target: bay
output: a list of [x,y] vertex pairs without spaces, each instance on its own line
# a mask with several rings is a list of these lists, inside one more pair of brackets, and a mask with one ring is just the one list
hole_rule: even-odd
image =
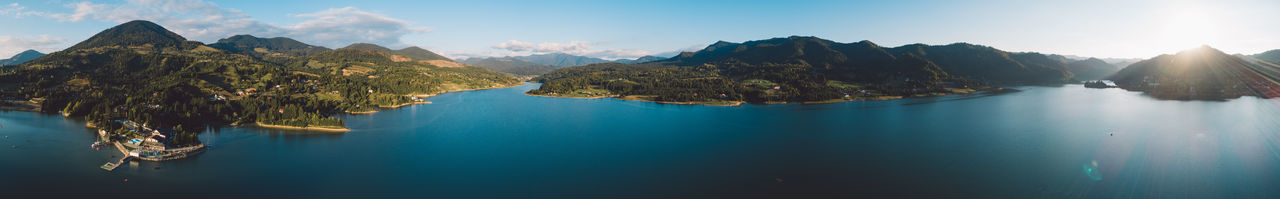
[[[1280,101],[1248,97],[1224,101],[1167,101],[1117,89],[1086,89],[1074,84],[1060,87],[1016,87],[1023,92],[995,95],[965,95],[885,101],[866,101],[813,105],[748,105],[731,107],[663,104],[611,99],[571,99],[522,95],[538,84],[510,88],[450,93],[430,98],[434,103],[387,110],[372,115],[341,115],[352,132],[330,133],[235,127],[216,128],[200,136],[211,149],[193,158],[163,162],[134,162],[108,173],[97,167],[120,156],[108,147],[98,152],[88,147],[95,135],[82,121],[44,114],[12,111],[0,113],[0,174],[0,198],[54,198],[107,196],[166,196],[200,198],[263,197],[316,198],[850,198],[871,196],[945,198],[970,197],[994,198],[1131,197],[1191,198],[1280,198],[1280,132]],[[1090,177],[1083,168],[1094,164],[1100,181]]]

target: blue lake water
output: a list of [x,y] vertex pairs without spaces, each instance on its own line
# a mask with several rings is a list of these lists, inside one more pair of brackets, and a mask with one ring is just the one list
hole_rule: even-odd
[[1025,91],[994,96],[964,95],[933,98],[809,105],[751,105],[732,107],[663,104],[609,99],[569,99],[522,95],[537,84],[511,88],[453,93],[429,98],[434,102],[371,114],[341,116],[353,131],[339,134],[250,128],[221,128],[201,135],[211,150],[197,157],[175,161],[129,163],[110,173],[97,167],[120,156],[109,148],[97,152],[88,147],[95,135],[79,120],[28,112],[0,112],[0,161],[0,198],[55,198],[101,196],[126,197],[168,196],[224,198],[243,197],[338,198],[802,198],[902,197],[929,198],[1101,198],[1126,197],[1195,198],[1280,198],[1280,118],[1280,101],[1248,97],[1221,102],[1160,100],[1117,89],[1087,89],[1075,84],[1062,87],[1017,87]]

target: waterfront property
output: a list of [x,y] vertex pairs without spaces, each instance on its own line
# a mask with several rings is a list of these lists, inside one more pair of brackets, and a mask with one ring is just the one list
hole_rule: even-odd
[[151,161],[162,161],[178,159],[189,157],[203,152],[206,147],[204,144],[199,144],[190,146],[174,147],[169,147],[167,141],[169,140],[167,135],[173,132],[150,128],[146,125],[127,120],[114,120],[127,129],[121,132],[113,132],[105,130],[98,130],[99,140],[112,143],[119,152],[124,156],[119,161],[106,163],[101,168],[109,171],[113,170],[121,164],[131,159]]

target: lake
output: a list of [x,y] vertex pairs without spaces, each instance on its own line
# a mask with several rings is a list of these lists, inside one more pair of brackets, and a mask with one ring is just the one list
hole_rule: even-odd
[[1280,198],[1280,119],[1280,101],[1248,97],[1226,101],[1164,101],[1117,89],[1087,89],[1077,84],[1060,87],[1016,87],[1024,91],[999,95],[966,95],[886,101],[866,101],[816,105],[750,105],[731,107],[662,104],[610,99],[576,99],[527,96],[521,93],[537,87],[533,84],[511,88],[449,93],[430,98],[433,103],[388,110],[373,114],[341,116],[353,131],[339,134],[238,127],[217,128],[200,136],[211,149],[193,158],[164,162],[134,162],[108,173],[97,167],[120,156],[108,146],[99,152],[88,148],[95,135],[80,120],[29,112],[0,112],[0,173],[0,198],[54,198],[104,196],[176,196],[200,198],[360,198],[381,197],[404,198],[805,198],[902,197],[947,198],[1081,198],[1141,197],[1182,198]]

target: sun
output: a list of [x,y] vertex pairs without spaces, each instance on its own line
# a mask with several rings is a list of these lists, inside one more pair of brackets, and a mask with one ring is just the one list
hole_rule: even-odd
[[1193,48],[1202,45],[1211,45],[1219,38],[1219,29],[1217,26],[1213,15],[1208,13],[1205,10],[1187,6],[1172,9],[1164,19],[1164,23],[1158,37],[1162,47],[1171,50],[1180,50]]

